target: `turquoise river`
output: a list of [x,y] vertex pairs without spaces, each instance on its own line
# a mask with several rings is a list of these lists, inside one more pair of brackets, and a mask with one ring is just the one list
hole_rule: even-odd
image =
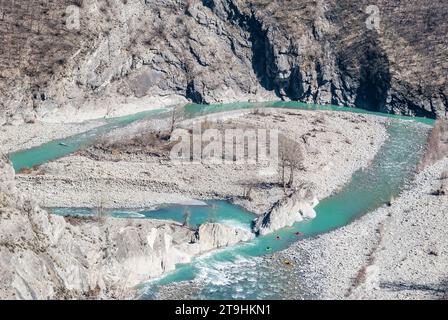
[[[204,115],[226,111],[250,108],[284,108],[306,110],[328,110],[342,112],[353,112],[376,115],[390,118],[387,127],[389,138],[381,148],[368,168],[354,173],[351,180],[337,193],[321,201],[316,208],[317,215],[315,219],[299,223],[267,236],[257,237],[253,241],[217,251],[195,259],[191,263],[177,266],[175,271],[159,279],[152,280],[142,286],[143,298],[152,299],[161,286],[189,280],[200,280],[201,288],[190,298],[209,299],[280,299],[279,290],[265,290],[271,287],[285,285],[284,281],[274,275],[266,276],[265,271],[253,263],[254,259],[286,248],[293,243],[305,237],[310,237],[342,227],[362,215],[383,205],[402,190],[413,176],[417,164],[423,152],[430,126],[424,126],[420,123],[432,125],[434,120],[422,118],[414,118],[376,113],[354,108],[331,106],[310,105],[296,102],[271,102],[269,103],[240,103],[221,105],[187,105],[183,110],[185,118],[193,118]],[[93,142],[96,137],[117,127],[124,126],[137,120],[147,117],[163,116],[168,111],[159,109],[125,117],[110,119],[106,125],[75,136],[50,142],[35,148],[10,154],[10,158],[16,170],[41,164],[69,154]],[[191,223],[197,225],[211,219],[243,228],[249,228],[254,215],[226,201],[209,201],[207,206],[191,206]],[[153,210],[132,211],[128,210],[114,210],[111,215],[118,217],[127,217],[169,219],[181,221],[185,206],[168,206]],[[93,214],[91,209],[54,208],[53,213],[65,215],[88,215]],[[301,232],[300,237],[294,232]]]

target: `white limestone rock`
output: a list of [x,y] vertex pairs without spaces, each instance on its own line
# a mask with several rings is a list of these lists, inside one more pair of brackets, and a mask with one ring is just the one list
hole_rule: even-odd
[[238,243],[248,241],[254,238],[255,236],[252,232],[245,230],[217,223],[208,223],[200,226],[199,231],[199,244],[202,252],[208,251],[212,249],[230,246]]
[[315,207],[319,202],[314,194],[312,185],[305,184],[288,196],[275,203],[269,211],[254,220],[253,230],[256,234],[263,235],[270,233],[282,228],[293,225],[294,223],[302,221],[305,219],[312,219],[316,217]]

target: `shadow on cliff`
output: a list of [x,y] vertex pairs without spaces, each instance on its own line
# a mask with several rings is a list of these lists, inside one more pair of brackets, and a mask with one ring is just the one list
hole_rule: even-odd
[[[278,91],[269,73],[269,67],[273,65],[272,59],[273,55],[273,51],[267,36],[267,31],[263,29],[262,22],[258,21],[253,12],[250,15],[242,13],[238,7],[231,1],[227,1],[224,9],[227,16],[227,21],[231,22],[249,34],[249,40],[251,44],[252,58],[252,68],[261,86],[265,89],[269,91],[275,90],[277,95],[279,95]],[[202,4],[210,9],[210,10],[215,11],[217,7],[214,0],[202,0]]]
[[373,111],[386,111],[386,106],[391,82],[390,65],[387,57],[380,47],[377,37],[373,32],[370,34],[365,34],[360,40],[353,43],[346,47],[338,53],[338,67],[345,84],[347,93],[355,97],[355,104],[357,107]]
[[356,93],[355,105],[368,110],[381,111],[385,111],[385,107],[387,102],[388,92],[391,85],[391,77],[389,69],[389,61],[386,55],[379,48],[376,38],[372,38],[365,45],[364,55],[360,58],[360,73],[359,78],[360,84]]

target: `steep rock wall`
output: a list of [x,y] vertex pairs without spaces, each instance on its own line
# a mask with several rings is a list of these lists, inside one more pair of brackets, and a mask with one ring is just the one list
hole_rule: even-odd
[[313,186],[305,184],[287,196],[275,203],[270,210],[265,213],[254,220],[253,225],[253,231],[259,235],[265,235],[286,227],[292,226],[294,223],[302,221],[306,219],[313,219],[317,216],[314,208],[319,202],[313,191]]
[[[378,12],[378,28],[369,28],[367,24],[373,15],[365,11],[372,1],[328,0],[305,1],[273,0],[202,0],[130,0],[36,1],[31,5],[26,1],[16,0],[13,7],[1,1],[0,19],[3,35],[2,39],[0,85],[0,123],[30,121],[37,117],[61,121],[68,114],[74,119],[112,115],[118,112],[132,112],[153,105],[193,102],[210,103],[281,98],[314,103],[346,105],[381,111],[433,117],[446,115],[448,103],[447,80],[448,75],[447,2],[428,0],[395,1],[389,0],[376,1]],[[79,9],[79,29],[73,27],[73,6]]]

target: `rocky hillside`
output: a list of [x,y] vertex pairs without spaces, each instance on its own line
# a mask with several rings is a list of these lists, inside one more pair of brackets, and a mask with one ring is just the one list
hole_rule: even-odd
[[[290,99],[314,103],[347,105],[388,112],[427,116],[445,116],[448,108],[448,38],[446,38],[448,2],[433,0],[357,0],[121,0],[39,0],[34,1],[16,0],[12,4],[3,0],[0,5],[0,24],[2,32],[0,51],[0,123],[30,121],[37,117],[65,117],[94,111],[102,115],[111,114],[118,109],[132,111],[150,104],[163,105],[189,101],[209,103],[243,100]],[[369,5],[378,6],[368,10]]]

